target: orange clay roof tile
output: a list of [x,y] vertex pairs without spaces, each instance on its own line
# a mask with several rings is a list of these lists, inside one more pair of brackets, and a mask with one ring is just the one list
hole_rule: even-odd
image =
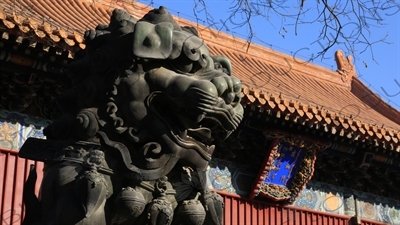
[[[220,55],[225,55],[231,59],[233,67],[233,74],[241,79],[243,83],[243,102],[255,109],[258,107],[260,111],[273,110],[278,118],[282,112],[287,119],[291,114],[294,121],[303,121],[307,120],[314,124],[322,125],[324,130],[333,133],[338,132],[343,136],[358,137],[351,132],[358,132],[366,139],[371,138],[380,139],[397,144],[400,137],[400,112],[384,102],[358,79],[355,73],[348,81],[343,81],[341,75],[337,72],[303,61],[256,44],[250,44],[246,41],[180,18],[176,18],[181,25],[195,26],[213,54]],[[93,29],[99,24],[107,24],[113,9],[119,8],[129,12],[138,19],[152,8],[133,1],[95,0],[70,0],[66,1],[50,0],[46,1],[36,0],[20,0],[17,5],[14,0],[4,0],[0,5],[0,23],[12,32],[18,29],[21,35],[34,33],[37,39],[47,40],[54,45],[73,52],[85,48],[83,34],[84,30]],[[339,52],[336,56],[344,55]],[[394,149],[400,150],[399,145]]]
[[7,20],[2,20],[3,24],[9,29],[13,29],[15,27],[15,23],[12,22]]

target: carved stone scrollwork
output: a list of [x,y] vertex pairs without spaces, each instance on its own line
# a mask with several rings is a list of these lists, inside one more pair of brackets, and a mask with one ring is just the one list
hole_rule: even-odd
[[82,110],[77,114],[76,119],[76,134],[75,132],[76,137],[82,140],[93,141],[93,138],[99,129],[99,128],[96,117],[96,109],[84,109],[86,110]]
[[[168,178],[165,176],[156,181],[155,186],[155,196],[159,196],[157,198],[153,199],[148,208],[149,224],[152,225],[167,225],[171,224],[173,220],[174,210],[173,204],[171,202],[171,198],[175,201],[173,196],[176,192],[172,189],[172,185],[168,182]],[[169,199],[166,195],[170,195]]]
[[182,225],[201,225],[204,223],[206,216],[206,212],[204,207],[198,198],[201,194],[199,192],[194,199],[186,200],[183,201],[179,207],[178,205],[177,214],[178,216],[179,214],[179,224]]
[[116,214],[113,219],[113,224],[119,224],[126,221],[131,218],[135,218],[142,214],[145,208],[146,202],[146,201],[142,193],[131,187],[127,187],[122,189],[115,200]]
[[153,200],[149,205],[149,211],[148,209],[149,218],[150,222],[148,223],[151,225],[169,225],[172,223],[174,212],[172,205],[165,197],[160,197],[158,198]]
[[224,205],[223,198],[218,194],[215,191],[207,190],[205,194],[205,204],[207,211],[206,217],[205,220],[204,225],[222,225],[223,223],[223,217],[222,219]]
[[107,186],[105,181],[103,175],[99,173],[95,170],[87,170],[82,173],[75,182],[74,189],[77,199],[81,202],[84,207],[85,211],[85,217],[90,217],[94,213],[102,206],[104,207],[105,201],[108,195]]

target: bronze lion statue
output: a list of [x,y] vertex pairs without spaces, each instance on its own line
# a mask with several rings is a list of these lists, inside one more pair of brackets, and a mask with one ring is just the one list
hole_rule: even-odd
[[72,88],[61,94],[56,101],[62,115],[44,130],[48,140],[28,139],[20,151],[20,156],[45,162],[45,174],[42,182],[40,199],[35,196],[33,190],[35,175],[34,169],[25,184],[24,195],[27,213],[23,224],[158,224],[222,224],[223,204],[221,196],[206,188],[206,169],[215,149],[214,141],[223,141],[237,128],[243,117],[243,109],[240,103],[241,81],[233,76],[230,61],[225,56],[212,56],[194,27],[180,27],[164,7],[151,11],[138,21],[123,10],[114,10],[108,25],[100,25],[94,30],[85,32],[86,49],[75,54],[75,60],[67,69]]

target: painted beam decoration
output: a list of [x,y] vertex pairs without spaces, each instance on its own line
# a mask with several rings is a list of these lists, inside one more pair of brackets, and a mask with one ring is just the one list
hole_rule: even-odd
[[23,144],[28,138],[33,137],[39,139],[45,139],[43,132],[43,128],[49,125],[50,121],[44,119],[15,112],[4,110],[0,110],[0,131],[1,129],[0,138],[0,148],[4,149],[8,149],[19,150]]
[[269,198],[275,201],[284,201],[288,203],[293,202],[311,178],[313,174],[317,151],[324,148],[325,144],[305,140],[300,137],[289,136],[276,133],[271,133],[265,132],[264,135],[268,138],[275,139],[274,144],[271,148],[265,162],[265,169],[263,174],[260,175],[263,177],[258,191],[259,195]]

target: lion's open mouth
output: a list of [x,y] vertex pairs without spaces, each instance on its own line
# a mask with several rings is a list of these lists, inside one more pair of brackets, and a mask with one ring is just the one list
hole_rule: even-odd
[[171,136],[178,145],[184,148],[190,149],[194,149],[207,161],[211,160],[211,155],[215,149],[214,140],[223,140],[229,136],[238,126],[242,118],[242,113],[236,113],[234,106],[228,105],[220,98],[209,95],[208,93],[198,88],[191,88],[185,92],[185,96],[181,98],[174,98],[163,92],[153,92],[148,99],[148,106],[154,114],[170,128],[171,132]]

